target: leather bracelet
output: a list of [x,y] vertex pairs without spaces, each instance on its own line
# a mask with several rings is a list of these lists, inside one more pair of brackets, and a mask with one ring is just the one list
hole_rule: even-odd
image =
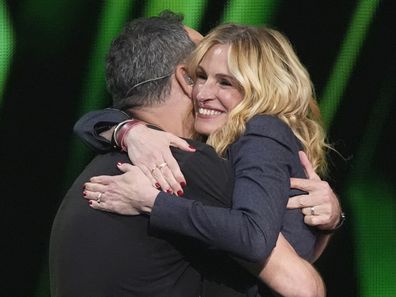
[[127,151],[127,148],[124,143],[124,139],[129,130],[135,126],[140,124],[144,124],[145,123],[141,121],[136,119],[131,119],[124,121],[117,125],[113,132],[113,136],[115,145],[123,151]]
[[335,228],[327,230],[321,230],[319,231],[323,234],[331,234],[335,232],[337,230],[343,225],[346,219],[346,214],[342,211],[341,210],[340,217],[340,221],[338,223],[335,227]]

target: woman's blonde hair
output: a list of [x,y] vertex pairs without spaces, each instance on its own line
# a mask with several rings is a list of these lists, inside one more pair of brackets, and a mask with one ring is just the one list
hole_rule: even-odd
[[301,142],[315,170],[323,175],[326,170],[326,149],[331,147],[325,142],[325,134],[321,124],[319,108],[315,99],[313,86],[307,71],[298,58],[287,38],[275,30],[263,27],[262,28],[232,24],[226,24],[217,27],[208,34],[197,47],[188,63],[188,69],[192,78],[196,78],[195,71],[208,50],[216,44],[227,44],[231,46],[228,55],[228,66],[231,73],[236,79],[243,95],[243,99],[230,113],[226,125],[212,133],[208,139],[208,144],[212,145],[220,155],[224,155],[227,149],[245,130],[246,124],[253,116],[263,114],[276,116],[287,124]]

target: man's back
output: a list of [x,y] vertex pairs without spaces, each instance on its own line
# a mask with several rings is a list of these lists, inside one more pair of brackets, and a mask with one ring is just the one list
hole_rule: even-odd
[[[89,207],[82,196],[83,186],[92,176],[103,175],[114,175],[122,173],[116,168],[116,162],[129,162],[126,154],[115,152],[96,156],[76,180],[66,195],[59,209],[53,224],[50,246],[50,260],[51,288],[53,297],[73,296],[93,296],[97,297],[126,296],[201,296],[201,273],[205,274],[216,284],[210,288],[215,288],[217,292],[226,290],[228,296],[245,296],[216,283],[224,282],[242,291],[253,282],[254,278],[241,286],[234,280],[221,279],[226,273],[218,273],[224,269],[235,269],[239,279],[244,274],[248,280],[249,276],[234,263],[218,253],[207,253],[206,248],[191,239],[178,237],[173,234],[155,234],[155,230],[150,230],[148,217],[144,215],[134,216],[124,216],[95,210]],[[204,144],[194,143],[198,148],[197,153],[187,153],[176,150],[174,153],[187,179],[187,186],[184,190],[187,198],[201,200],[204,204],[230,208],[232,191],[232,174],[228,163],[218,158],[213,150]],[[212,296],[209,290],[205,296]],[[212,270],[219,267],[222,269]]]

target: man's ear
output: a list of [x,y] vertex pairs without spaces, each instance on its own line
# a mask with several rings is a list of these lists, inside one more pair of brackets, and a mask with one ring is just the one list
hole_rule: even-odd
[[186,94],[188,96],[191,98],[192,97],[192,93],[193,81],[191,77],[188,74],[186,70],[185,65],[179,65],[176,67],[175,76],[180,86]]

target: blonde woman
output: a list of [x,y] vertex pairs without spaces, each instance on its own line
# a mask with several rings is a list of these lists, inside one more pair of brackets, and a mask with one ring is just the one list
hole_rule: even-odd
[[[284,236],[300,256],[310,261],[317,257],[314,251],[317,236],[316,231],[304,224],[304,215],[298,210],[285,210],[290,193],[290,178],[301,178],[305,176],[299,157],[299,151],[304,150],[317,172],[326,172],[325,152],[327,147],[323,130],[320,125],[311,81],[307,72],[297,57],[287,39],[276,30],[228,24],[216,28],[205,37],[194,52],[187,66],[187,70],[193,81],[192,92],[195,108],[195,131],[207,137],[207,143],[213,146],[219,155],[229,160],[233,167],[235,179],[232,209],[206,206],[196,201],[176,198],[170,194],[150,186],[151,180],[128,164],[122,164],[118,167],[129,174],[127,191],[114,191],[120,187],[119,177],[103,176],[93,178],[86,185],[85,197],[93,208],[126,214],[150,213],[150,226],[163,232],[170,232],[192,237],[213,247],[249,261],[263,264],[272,251],[280,233]],[[119,142],[130,145],[126,139],[120,139]],[[311,216],[315,216],[315,209],[310,207]],[[96,201],[99,194],[102,200]]]

